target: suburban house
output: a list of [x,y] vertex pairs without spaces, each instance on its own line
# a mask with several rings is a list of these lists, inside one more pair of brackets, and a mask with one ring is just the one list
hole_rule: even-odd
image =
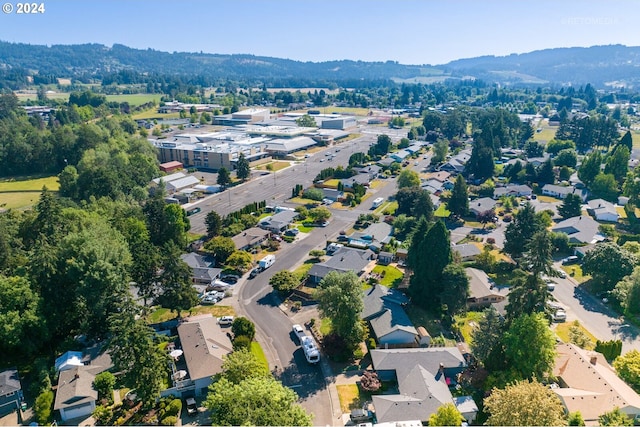
[[335,252],[327,261],[314,264],[309,271],[309,278],[311,283],[319,283],[329,272],[334,271],[342,272],[353,271],[360,277],[375,257],[375,253],[368,249],[358,249],[346,247],[342,247]]
[[54,405],[54,410],[60,411],[59,412],[62,423],[72,419],[80,419],[90,417],[96,406],[96,401],[98,397],[97,391],[93,387],[93,382],[97,374],[112,368],[113,364],[108,353],[102,352],[101,347],[92,347],[82,360],[87,360],[83,366],[74,366],[69,369],[60,371],[58,380]]
[[427,175],[427,179],[429,180],[433,179],[438,181],[442,183],[448,182],[451,175],[449,172],[445,171],[438,171]]
[[503,196],[526,197],[532,195],[532,190],[528,185],[524,185],[509,184],[503,187],[496,187],[494,190],[493,198],[498,199]]
[[322,188],[323,194],[323,198],[328,199],[334,202],[341,200],[344,196],[344,195],[343,191],[340,191],[336,189],[328,188]]
[[617,407],[624,413],[632,417],[640,414],[640,396],[616,374],[615,370],[611,367],[602,354],[582,349],[572,343],[561,343],[556,346],[557,353],[553,375],[557,378],[560,387],[551,389],[557,394],[568,412],[579,411],[587,425],[597,424],[599,416]]
[[232,239],[237,250],[248,250],[259,245],[267,240],[271,232],[257,227],[252,227],[232,237]]
[[[373,404],[376,417],[378,423],[394,422],[415,420],[428,421],[430,415],[436,412],[439,407],[446,403],[454,403],[449,386],[455,384],[457,375],[463,371],[466,366],[466,360],[457,347],[431,347],[423,348],[376,349],[370,351],[373,369],[377,372],[380,379],[384,381],[397,381],[398,387],[398,394],[372,395]],[[469,412],[467,407],[464,412]]]
[[465,169],[465,165],[471,156],[471,150],[467,149],[461,151],[450,159],[445,163],[438,168],[438,171],[445,171],[454,174],[462,173]]
[[619,218],[619,215],[614,204],[603,199],[595,199],[588,202],[587,212],[597,220],[600,221],[613,222],[617,222]]
[[95,374],[89,366],[79,366],[60,372],[54,406],[54,410],[59,411],[61,420],[65,422],[71,419],[89,417],[96,408],[96,401],[98,397],[98,393],[93,387],[93,383],[96,373]]
[[399,150],[399,151],[389,154],[389,157],[393,159],[394,161],[401,162],[407,157],[411,155],[412,154],[405,150]]
[[369,187],[371,180],[369,174],[358,174],[349,178],[345,178],[340,180],[343,186],[344,190],[352,190],[355,184],[364,185],[362,186]]
[[482,252],[478,246],[472,243],[467,243],[465,244],[452,245],[452,251],[457,253],[460,257],[461,262],[474,261],[478,255]]
[[439,195],[443,192],[444,188],[443,183],[437,180],[433,179],[429,179],[427,180],[422,182],[421,185],[422,188],[427,190],[432,194]]
[[551,184],[545,184],[542,189],[542,194],[558,198],[563,199],[569,194],[575,194],[581,197],[584,203],[588,196],[588,192],[584,189],[579,189],[575,187],[571,186],[563,186]]
[[187,376],[170,392],[179,395],[185,392],[195,392],[196,396],[207,394],[207,388],[212,382],[212,376],[220,372],[225,356],[232,352],[232,347],[230,339],[226,331],[217,324],[217,319],[209,314],[186,318],[177,328],[186,366]]
[[260,228],[270,231],[273,233],[279,233],[285,231],[293,221],[294,219],[298,217],[298,213],[294,211],[290,211],[282,211],[277,213],[272,216],[267,217],[261,220],[259,224]]
[[358,168],[354,167],[353,170],[356,171],[360,174],[366,174],[369,176],[369,180],[372,180],[378,177],[382,170],[383,169],[379,166],[375,165],[371,165],[367,166]]
[[483,212],[488,211],[496,207],[496,201],[492,198],[488,197],[484,197],[473,200],[469,202],[469,210],[473,215],[477,216]]
[[506,300],[507,295],[507,291],[502,291],[493,284],[488,276],[484,271],[474,268],[464,268],[469,278],[469,285],[470,295],[467,301],[467,306],[470,308],[478,308],[500,303]]
[[192,269],[192,282],[196,285],[208,285],[220,276],[222,269],[213,267],[215,264],[215,260],[211,257],[207,256],[203,256],[193,252],[180,255],[181,259]]
[[374,285],[373,287],[365,291],[363,298],[364,308],[361,314],[362,319],[369,322],[372,331],[377,339],[379,347],[386,348],[386,346],[401,347],[407,346],[414,347],[418,345],[418,333],[402,307],[409,302],[408,298],[400,292],[381,285]]
[[561,232],[567,234],[569,238],[569,243],[582,243],[587,244],[605,240],[605,236],[599,233],[599,223],[587,215],[583,215],[575,217],[569,218],[556,224],[551,230],[556,233]]
[[0,372],[0,415],[7,414],[19,408],[23,400],[23,394],[20,380],[17,368],[9,368],[11,369],[6,369]]

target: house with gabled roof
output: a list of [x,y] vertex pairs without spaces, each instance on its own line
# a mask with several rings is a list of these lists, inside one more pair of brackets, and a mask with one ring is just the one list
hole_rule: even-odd
[[532,189],[527,185],[508,184],[508,185],[501,187],[496,187],[494,190],[493,198],[498,199],[503,196],[524,197],[532,195]]
[[214,263],[215,263],[213,258],[207,256],[203,256],[194,252],[191,252],[180,255],[181,259],[190,267],[192,272],[191,275],[192,282],[197,285],[208,285],[219,277],[222,269],[213,267]]
[[477,256],[481,254],[482,252],[476,244],[472,243],[467,243],[463,244],[452,245],[452,251],[457,253],[463,263],[464,262],[475,260]]
[[575,194],[581,197],[584,203],[588,196],[588,191],[585,189],[579,189],[575,187],[571,186],[563,186],[551,184],[545,184],[542,189],[542,194],[558,198],[563,199],[569,194]]
[[207,394],[207,388],[212,382],[212,377],[216,374],[221,372],[225,356],[233,351],[230,339],[226,332],[217,323],[217,319],[210,314],[187,317],[177,328],[183,352],[183,356],[186,363],[187,376],[179,389],[186,388],[198,395]]
[[262,243],[267,240],[271,232],[257,227],[252,227],[232,237],[232,239],[237,250],[247,250],[260,245]]
[[378,423],[418,420],[426,422],[431,414],[435,413],[439,407],[447,403],[455,403],[448,385],[455,384],[457,375],[466,368],[466,360],[457,347],[431,347],[422,348],[375,349],[371,351],[372,365],[381,380],[396,380],[398,385],[398,394],[373,395],[372,398],[376,419]]
[[274,233],[279,233],[286,230],[293,221],[298,217],[298,213],[294,211],[284,210],[273,215],[262,219],[258,225],[262,228],[270,231]]
[[383,347],[387,345],[402,346],[402,345],[417,346],[418,332],[404,311],[404,307],[409,301],[407,297],[402,293],[396,290],[390,289],[385,286],[379,285],[375,285],[364,291],[363,296],[364,309],[361,315],[362,319],[369,322],[372,330],[378,342],[379,346]]
[[619,215],[614,204],[603,199],[595,199],[588,202],[587,212],[597,220],[600,221],[613,222],[617,222],[619,219]]
[[98,397],[98,393],[93,387],[93,383],[96,373],[88,366],[77,366],[67,370],[61,371],[59,376],[54,405],[54,410],[59,411],[60,417],[63,422],[73,419],[77,419],[90,416],[96,407],[96,401]]
[[479,308],[488,306],[498,304],[506,300],[508,291],[501,290],[497,287],[494,284],[489,277],[484,271],[474,268],[469,267],[464,269],[469,279],[469,297],[467,300],[467,306],[470,308]]
[[329,259],[321,263],[315,263],[309,271],[309,278],[312,283],[319,283],[329,272],[334,271],[342,272],[353,271],[356,275],[361,276],[367,267],[375,257],[375,253],[368,249],[358,249],[346,247],[341,247]]
[[9,368],[0,372],[0,415],[7,414],[17,409],[23,401],[23,394],[20,380],[17,368]]
[[598,416],[617,408],[632,418],[640,413],[640,396],[618,376],[613,368],[606,360],[602,354],[582,349],[572,343],[561,343],[556,346],[557,352],[553,374],[558,380],[560,387],[552,389],[558,396],[569,413],[579,411],[587,425],[598,424]]
[[556,225],[552,227],[551,231],[558,233],[564,233],[568,235],[570,243],[580,243],[587,244],[605,240],[605,236],[599,233],[599,223],[587,215],[582,215],[575,217],[569,218],[556,224]]
[[469,210],[473,215],[477,216],[483,212],[488,211],[496,207],[496,201],[492,198],[488,197],[484,197],[473,200],[469,202]]

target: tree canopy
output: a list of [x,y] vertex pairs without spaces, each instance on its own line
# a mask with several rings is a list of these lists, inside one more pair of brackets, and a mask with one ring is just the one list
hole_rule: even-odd
[[535,380],[531,382],[524,380],[507,386],[503,389],[493,389],[488,397],[484,399],[484,409],[490,414],[486,424],[492,426],[561,426],[567,424],[563,404],[553,390]]

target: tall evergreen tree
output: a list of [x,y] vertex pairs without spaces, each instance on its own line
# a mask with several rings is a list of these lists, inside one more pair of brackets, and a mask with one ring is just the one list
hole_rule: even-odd
[[626,146],[630,153],[632,151],[633,147],[632,135],[630,131],[627,131],[620,140],[619,144],[625,146]]
[[537,171],[536,177],[538,183],[542,186],[546,184],[553,184],[555,181],[555,176],[553,168],[553,164],[551,159],[547,159],[540,167]]
[[582,198],[576,194],[568,194],[558,208],[558,213],[565,219],[581,215]]
[[536,219],[535,211],[533,207],[530,203],[526,203],[524,207],[518,211],[513,220],[506,228],[505,233],[504,251],[509,254],[512,258],[520,258],[526,249],[526,245],[531,239],[534,234],[541,229],[541,225]]
[[249,178],[250,174],[250,166],[248,160],[245,158],[244,153],[240,153],[237,163],[236,170],[236,175],[240,180],[244,181]]
[[435,308],[440,301],[440,296],[443,290],[443,286],[442,278],[444,269],[451,261],[451,249],[449,235],[443,222],[438,220],[435,224],[430,227],[424,238],[419,244],[417,248],[417,252],[411,255],[414,267],[409,290],[415,303],[426,308]]
[[594,180],[596,176],[600,173],[601,169],[602,160],[602,156],[599,150],[595,150],[585,158],[582,163],[578,171],[578,177],[585,185],[589,186]]
[[230,174],[228,169],[224,167],[221,167],[218,171],[217,184],[223,187],[226,187],[231,181]]
[[614,149],[611,155],[607,159],[604,174],[613,174],[618,183],[622,183],[628,171],[628,166],[630,158],[630,150],[624,145],[618,144]]
[[217,236],[221,233],[222,227],[222,219],[216,211],[212,210],[208,212],[205,218],[205,222],[207,229],[207,233],[208,237],[213,237]]
[[469,209],[468,191],[465,179],[462,175],[458,175],[454,184],[452,191],[451,196],[447,204],[447,209],[457,216],[467,216]]

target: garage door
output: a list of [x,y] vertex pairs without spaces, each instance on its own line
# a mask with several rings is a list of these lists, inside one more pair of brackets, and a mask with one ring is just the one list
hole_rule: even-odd
[[93,404],[89,402],[90,403],[85,403],[74,407],[65,409],[64,412],[64,416],[61,412],[61,416],[65,421],[71,419],[90,416],[94,408]]

